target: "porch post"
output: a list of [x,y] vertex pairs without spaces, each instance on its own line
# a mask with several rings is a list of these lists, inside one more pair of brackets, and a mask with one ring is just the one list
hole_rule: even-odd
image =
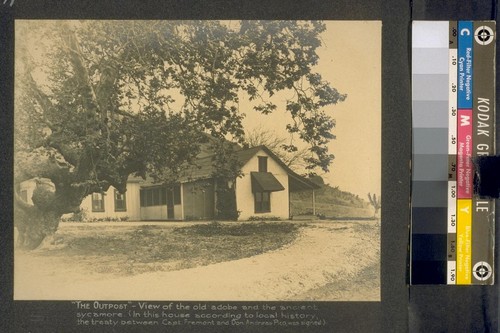
[[179,184],[180,188],[181,206],[181,220],[185,220],[184,202],[184,184],[182,183]]

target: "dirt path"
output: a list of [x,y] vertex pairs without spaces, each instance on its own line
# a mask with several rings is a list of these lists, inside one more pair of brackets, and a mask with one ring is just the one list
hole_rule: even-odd
[[15,299],[31,299],[130,300],[288,300],[304,299],[347,301],[352,300],[379,301],[379,285],[378,266],[380,253],[379,236],[379,229],[371,222],[349,222],[319,223],[303,228],[297,240],[284,248],[253,257],[177,271],[147,273],[129,277],[117,278],[109,278],[104,275],[88,275],[84,277],[78,274],[50,274],[42,269],[35,271],[32,260],[25,255],[16,258],[15,281]]

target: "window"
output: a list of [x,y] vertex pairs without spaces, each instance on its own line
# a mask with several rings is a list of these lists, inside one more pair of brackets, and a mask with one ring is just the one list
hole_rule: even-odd
[[167,205],[167,188],[163,187],[156,187],[152,188],[140,189],[140,203],[141,207]]
[[159,206],[160,204],[160,189],[155,189],[151,190],[153,194],[153,205],[155,206]]
[[178,185],[173,187],[173,201],[174,205],[178,205],[181,204],[181,195],[180,186]]
[[92,196],[92,212],[103,212],[105,211],[104,202],[104,195],[101,193],[93,193]]
[[270,201],[270,192],[256,192],[254,193],[255,205],[255,213],[260,213],[269,212],[271,211],[270,206],[271,208]]
[[258,156],[258,171],[261,172],[267,172],[267,157],[265,156]]
[[121,193],[115,189],[114,194],[115,207],[115,211],[126,211],[126,197],[125,193]]
[[163,205],[167,205],[167,190],[165,187],[161,189],[161,204]]
[[140,190],[140,205],[141,207],[145,207],[146,205],[146,191],[144,190]]
[[150,189],[146,191],[146,206],[152,206],[153,204],[153,190]]
[[[153,206],[153,199],[154,195],[153,193],[155,189],[141,189],[140,192],[140,203],[141,207],[144,207]],[[158,197],[158,193],[156,196]]]

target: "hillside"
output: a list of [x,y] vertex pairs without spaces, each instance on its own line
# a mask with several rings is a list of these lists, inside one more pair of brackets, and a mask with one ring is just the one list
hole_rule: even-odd
[[[326,184],[322,184],[320,189],[315,191],[316,205],[316,215],[334,219],[349,218],[373,218],[374,210],[367,201],[352,193],[343,191],[338,188]],[[291,193],[290,202],[290,206],[292,216],[303,215],[312,215],[312,193],[308,191],[306,192],[297,192]]]

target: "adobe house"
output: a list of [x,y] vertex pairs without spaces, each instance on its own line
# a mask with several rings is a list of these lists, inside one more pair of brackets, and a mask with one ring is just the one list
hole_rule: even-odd
[[[214,180],[212,176],[214,169],[212,162],[212,156],[208,155],[197,159],[195,167],[173,187],[168,187],[155,183],[151,180],[133,176],[129,177],[127,185],[127,191],[123,194],[110,187],[106,193],[94,193],[85,198],[81,206],[90,218],[103,218],[107,217],[118,218],[128,217],[129,220],[205,220],[213,219],[216,215],[216,194]],[[257,146],[235,152],[237,158],[240,163],[242,176],[227,185],[235,190],[236,208],[239,212],[239,220],[247,220],[251,217],[263,217],[270,216],[288,220],[290,216],[290,207],[289,200],[290,192],[299,191],[313,191],[320,186],[299,175],[289,168],[273,153],[266,146]]]
[[[148,220],[207,220],[214,219],[216,215],[216,186],[213,178],[214,168],[212,161],[212,155],[204,153],[198,158],[195,163],[177,185],[169,187],[155,183],[150,179],[145,180],[136,176],[130,176],[127,183],[127,192],[121,193],[111,186],[105,193],[94,193],[84,198],[81,207],[88,218],[126,218],[131,221]],[[238,220],[247,220],[251,217],[278,217],[282,219],[290,219],[290,192],[303,191],[312,191],[314,211],[314,190],[320,188],[320,186],[299,175],[292,170],[264,145],[236,151],[236,157],[241,166],[241,176],[228,184],[230,188],[234,188],[236,201],[236,208],[239,213]],[[34,179],[22,183],[20,187],[20,195],[26,202],[31,203],[31,198],[37,182],[44,179]]]

